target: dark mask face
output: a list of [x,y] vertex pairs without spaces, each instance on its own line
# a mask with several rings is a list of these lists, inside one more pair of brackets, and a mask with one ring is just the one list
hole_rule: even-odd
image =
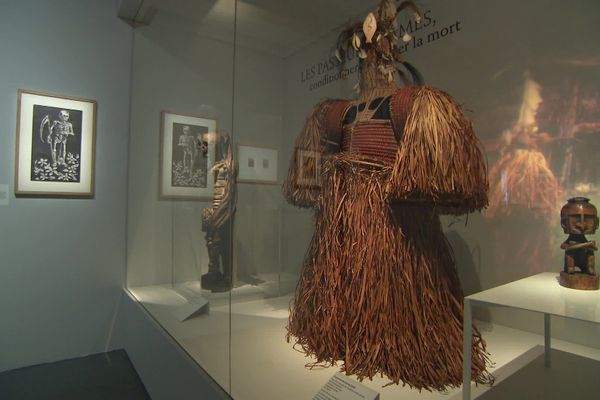
[[596,207],[588,201],[589,199],[581,197],[576,197],[568,200],[561,210],[561,225],[565,233],[572,234],[594,234],[599,225],[599,221]]
[[197,137],[196,141],[196,145],[202,155],[206,157],[208,153],[208,145],[207,138],[200,134]]
[[598,217],[595,215],[580,213],[582,214],[568,214],[565,223],[563,227],[566,233],[573,234],[593,234],[598,227]]

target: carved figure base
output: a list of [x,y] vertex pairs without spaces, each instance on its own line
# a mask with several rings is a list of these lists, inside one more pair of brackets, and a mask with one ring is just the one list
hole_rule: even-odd
[[580,272],[577,272],[570,274],[561,270],[559,280],[559,284],[564,287],[580,290],[598,290],[600,281],[598,275],[592,275]]
[[220,271],[209,271],[209,272],[201,276],[201,285],[202,289],[209,290],[213,292],[223,292],[231,290],[231,280],[227,277],[223,275]]

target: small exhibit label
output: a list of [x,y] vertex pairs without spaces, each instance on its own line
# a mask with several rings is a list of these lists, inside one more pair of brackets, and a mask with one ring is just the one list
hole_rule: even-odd
[[192,317],[202,313],[208,312],[209,306],[209,302],[207,299],[191,290],[184,288],[179,288],[178,290],[179,294],[183,296],[187,301],[186,303],[177,307],[173,312],[174,316],[181,322],[182,322]]
[[338,372],[329,380],[313,398],[313,400],[379,400],[379,393],[376,392],[353,379],[339,372]]
[[8,205],[9,203],[9,199],[8,184],[0,184],[0,205]]

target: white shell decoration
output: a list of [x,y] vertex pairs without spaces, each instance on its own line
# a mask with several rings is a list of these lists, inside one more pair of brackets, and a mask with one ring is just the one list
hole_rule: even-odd
[[371,43],[377,28],[377,24],[376,19],[373,13],[369,13],[365,19],[363,23],[363,31],[365,35],[367,43]]
[[352,43],[353,47],[357,50],[360,48],[361,44],[361,43],[360,39],[358,35],[354,34],[352,38]]

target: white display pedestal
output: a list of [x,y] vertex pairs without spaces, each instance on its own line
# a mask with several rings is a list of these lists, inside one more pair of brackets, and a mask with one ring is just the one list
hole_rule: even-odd
[[465,297],[464,302],[464,332],[463,363],[463,400],[469,400],[471,396],[471,367],[472,345],[472,305],[502,306],[544,313],[544,327],[545,363],[546,367],[550,366],[551,333],[550,320],[551,315],[580,320],[600,324],[600,291],[587,291],[570,289],[560,286],[557,279],[558,273],[548,272],[529,277]]

